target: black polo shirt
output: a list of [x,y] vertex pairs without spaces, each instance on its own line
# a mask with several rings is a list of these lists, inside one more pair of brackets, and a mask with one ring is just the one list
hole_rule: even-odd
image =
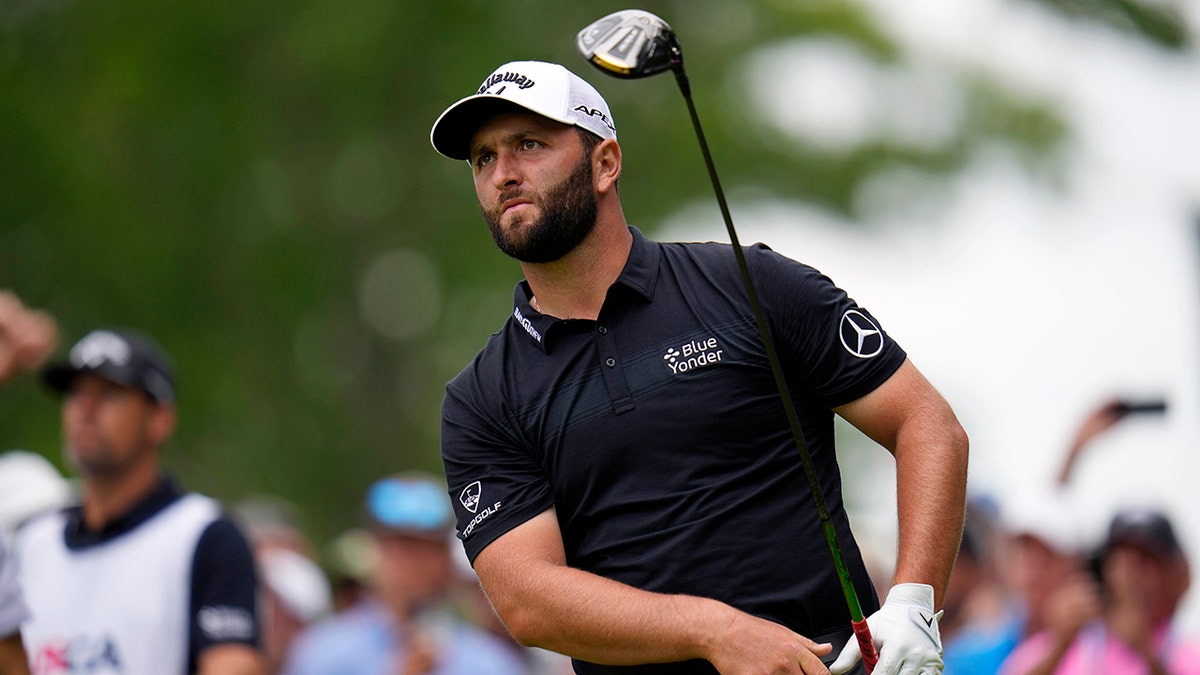
[[[449,383],[443,407],[442,454],[462,540],[471,559],[497,537],[554,505],[570,565],[649,591],[709,596],[812,637],[849,628],[849,612],[730,245],[656,243],[631,228],[635,240],[625,269],[609,291],[597,320],[557,320],[532,309],[526,282],[517,285],[513,315],[469,365]],[[879,386],[899,368],[906,356],[867,312],[817,271],[757,244],[744,250],[788,380],[822,490],[865,612],[875,611],[878,601],[849,528],[834,449],[833,407],[856,400]],[[597,672],[590,664],[577,663],[577,671]]]

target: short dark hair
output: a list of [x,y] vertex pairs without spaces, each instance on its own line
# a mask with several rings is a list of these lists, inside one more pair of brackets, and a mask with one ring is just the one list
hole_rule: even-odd
[[[575,128],[583,149],[585,158],[589,156],[595,148],[598,145],[604,140],[598,135],[581,127],[576,126]],[[619,178],[616,186],[619,191]]]
[[584,128],[576,126],[575,130],[580,139],[581,143],[586,154],[590,154],[594,149],[603,139],[598,135]]

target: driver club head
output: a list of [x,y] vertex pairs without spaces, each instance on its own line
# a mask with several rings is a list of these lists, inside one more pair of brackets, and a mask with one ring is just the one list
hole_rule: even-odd
[[626,79],[642,78],[670,70],[680,71],[682,67],[682,55],[673,30],[663,19],[645,10],[630,9],[612,13],[590,24],[577,34],[576,45],[582,56],[596,67],[610,75]]

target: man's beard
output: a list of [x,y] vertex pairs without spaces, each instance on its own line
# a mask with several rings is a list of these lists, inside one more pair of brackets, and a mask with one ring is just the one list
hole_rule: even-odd
[[79,474],[90,479],[113,480],[127,475],[131,469],[141,461],[147,447],[144,442],[139,442],[136,450],[130,449],[118,450],[105,440],[90,439],[82,445],[74,447],[71,440],[65,440],[62,450],[65,462]]
[[[586,153],[567,179],[550,189],[536,204],[542,208],[541,220],[523,225],[523,236],[506,233],[500,225],[501,214],[481,209],[497,246],[506,255],[525,263],[547,263],[559,260],[579,245],[592,231],[596,224],[598,206],[592,183],[593,175],[590,161]],[[520,192],[502,195],[501,201],[520,195]]]

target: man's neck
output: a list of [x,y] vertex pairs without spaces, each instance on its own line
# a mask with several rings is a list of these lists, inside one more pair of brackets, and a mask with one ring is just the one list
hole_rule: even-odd
[[99,478],[93,477],[84,479],[82,495],[82,507],[84,523],[89,531],[97,532],[127,512],[154,489],[160,478],[160,470],[156,464],[148,464],[135,466],[130,471],[119,476]]
[[552,263],[538,264],[523,263],[522,267],[534,296],[532,304],[539,313],[562,319],[596,319],[612,284],[620,275],[627,261],[632,245],[632,236],[625,222],[621,220],[598,224],[589,237],[565,257]]

